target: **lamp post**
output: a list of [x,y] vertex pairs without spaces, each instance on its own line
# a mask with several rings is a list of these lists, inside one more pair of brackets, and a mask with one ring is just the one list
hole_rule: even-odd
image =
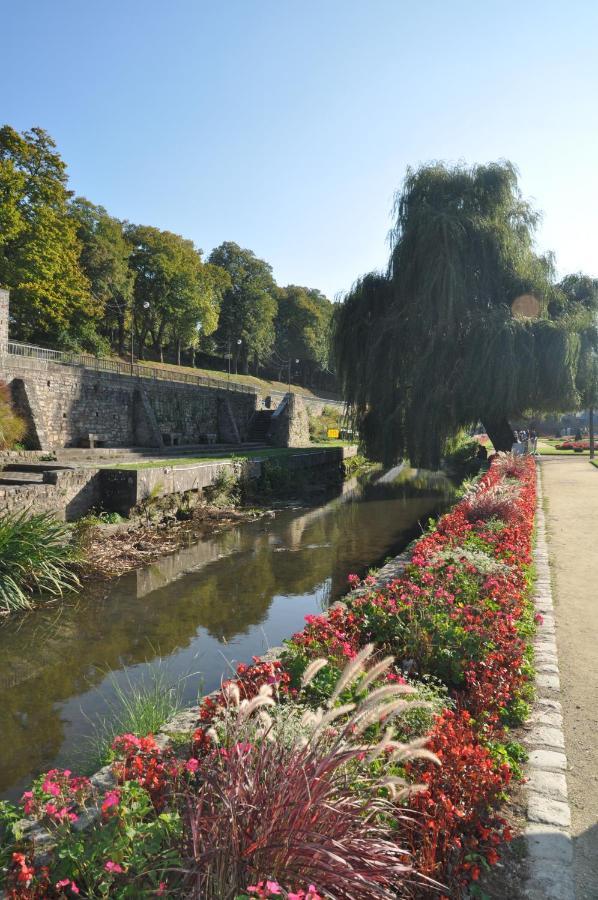
[[[237,376],[238,372],[238,356],[239,350],[237,350],[237,353],[235,357],[235,373]],[[242,339],[238,338],[236,342],[238,348],[240,348],[242,344]]]
[[[132,310],[131,333],[130,358],[130,367],[131,375],[133,375],[134,363],[134,343],[135,321],[135,309],[134,300],[132,300]],[[150,305],[149,301],[144,301],[142,305],[143,309],[145,310],[149,309]]]
[[[292,360],[289,356],[288,365],[288,391],[290,394],[291,388],[291,364]],[[300,361],[297,357],[295,360],[295,365],[298,365]]]

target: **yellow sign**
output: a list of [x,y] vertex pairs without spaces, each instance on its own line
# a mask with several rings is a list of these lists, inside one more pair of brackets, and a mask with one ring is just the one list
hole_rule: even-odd
[[340,434],[339,429],[335,428],[328,428],[327,431],[327,437],[330,439],[338,439]]

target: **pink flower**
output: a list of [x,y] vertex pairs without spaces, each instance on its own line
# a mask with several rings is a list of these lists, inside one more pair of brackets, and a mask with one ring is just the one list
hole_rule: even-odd
[[70,888],[71,893],[75,894],[79,894],[80,892],[75,882],[70,880],[67,878],[63,879],[56,883],[55,888],[58,890],[62,890],[66,888]]
[[192,757],[192,758],[188,759],[185,765],[185,769],[190,773],[196,773],[199,767],[199,763],[198,759]]
[[123,866],[110,860],[105,863],[104,869],[109,872],[115,874],[119,874],[124,872]]
[[21,802],[23,803],[24,809],[25,814],[28,815],[33,809],[33,791],[25,791],[21,798]]
[[272,894],[276,895],[280,895],[282,892],[280,885],[276,882],[271,881],[267,880],[266,883],[266,889]]
[[163,896],[166,892],[167,886],[167,882],[160,882],[157,890],[156,891],[156,895]]
[[45,813],[50,816],[55,816],[58,810],[57,809],[56,805],[52,803],[47,803],[45,807]]
[[51,781],[50,779],[46,778],[47,779],[43,782],[42,789],[44,792],[56,797],[60,796],[60,789],[59,785],[55,782]]
[[101,808],[103,813],[106,813],[111,807],[118,806],[120,799],[120,795],[119,791],[113,790],[109,791],[105,794],[104,801]]

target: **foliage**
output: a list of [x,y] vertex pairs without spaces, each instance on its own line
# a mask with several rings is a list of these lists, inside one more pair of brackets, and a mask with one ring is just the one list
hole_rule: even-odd
[[276,292],[271,266],[263,260],[257,258],[252,251],[242,248],[234,242],[225,242],[212,251],[208,262],[227,271],[231,284],[224,293],[216,337],[225,350],[241,363],[242,371],[247,373],[250,359],[259,362],[268,358],[272,349],[274,338],[274,321],[277,309]]
[[293,286],[277,288],[268,263],[230,241],[218,246],[206,264],[192,241],[159,228],[125,223],[83,197],[70,198],[65,165],[48,133],[38,127],[20,134],[8,125],[0,129],[0,284],[11,288],[12,338],[70,350],[105,355],[115,351],[122,356],[133,348],[142,359],[149,341],[155,356],[162,360],[167,347],[179,366],[182,351],[188,351],[194,367],[196,353],[203,350],[224,359],[232,353],[246,373],[250,361],[287,372],[285,360],[293,359],[293,375],[311,384],[317,374],[329,373],[329,335],[332,305],[317,289]]
[[21,134],[7,125],[0,129],[0,222],[4,227],[0,229],[0,283],[11,289],[11,314],[14,324],[13,338],[35,342],[53,340],[66,328],[75,336],[89,323],[97,322],[102,313],[102,306],[91,295],[88,280],[79,266],[81,246],[77,237],[75,220],[69,215],[66,167],[56,150],[54,142],[43,129],[34,128]]
[[[193,885],[198,896],[232,900],[250,878],[274,877],[295,884],[307,879],[326,886],[326,893],[345,898],[393,897],[412,871],[406,852],[397,842],[402,817],[390,798],[407,785],[397,777],[390,778],[372,771],[368,763],[389,749],[388,768],[393,758],[406,760],[422,752],[418,747],[385,741],[365,755],[359,737],[368,726],[386,718],[404,704],[401,686],[387,688],[382,696],[366,695],[360,704],[303,713],[304,732],[293,742],[278,737],[278,720],[269,714],[274,704],[271,687],[266,684],[252,700],[242,700],[236,684],[225,693],[227,705],[236,712],[221,719],[217,738],[215,728],[207,734],[219,743],[198,763],[199,785],[189,791],[188,819],[193,851]],[[348,665],[335,688],[340,694],[342,686],[361,674],[365,654]],[[251,717],[256,713],[261,735]],[[345,774],[350,766],[352,778],[349,783]]]
[[[255,659],[201,703],[197,726],[190,745],[159,746],[152,736],[125,734],[115,738],[113,770],[119,784],[100,801],[104,819],[90,834],[77,832],[70,820],[86,797],[75,798],[70,773],[48,772],[24,801],[39,802],[46,821],[61,833],[48,870],[32,867],[26,843],[14,845],[9,881],[14,899],[57,895],[54,886],[88,878],[90,896],[133,896],[148,884],[157,893],[193,893],[220,898],[334,896],[341,898],[405,896],[434,888],[456,896],[471,892],[483,869],[498,862],[501,843],[511,837],[498,807],[511,780],[520,776],[523,750],[510,736],[506,724],[520,722],[528,710],[532,673],[528,641],[534,630],[533,608],[527,596],[532,582],[531,548],[535,503],[535,462],[496,457],[478,482],[477,497],[516,488],[506,519],[471,517],[469,494],[414,544],[404,574],[381,587],[373,576],[349,579],[355,590],[323,616],[308,616],[305,629],[292,637],[281,660]],[[122,796],[132,789],[143,810],[136,821],[118,828],[111,816],[121,816]]]
[[80,266],[90,282],[91,293],[103,310],[103,320],[98,329],[115,344],[120,354],[124,355],[125,329],[130,326],[130,303],[133,291],[134,273],[129,263],[132,248],[125,236],[122,222],[108,214],[102,206],[95,205],[81,196],[71,201],[69,212],[76,224],[78,237],[81,243]]
[[172,233],[147,226],[129,226],[125,233],[132,246],[130,264],[135,274],[134,291],[135,321],[139,345],[143,349],[147,335],[150,335],[154,350],[163,358],[163,349],[174,337],[187,347],[199,324],[204,334],[209,334],[217,327],[219,296],[213,278],[203,278],[201,255],[192,242]]
[[323,441],[327,439],[327,433],[329,428],[340,429],[343,418],[337,407],[324,406],[319,416],[309,414],[309,433],[311,441]]
[[132,681],[127,672],[123,684],[115,673],[110,673],[109,688],[114,695],[112,699],[108,698],[108,713],[92,720],[93,733],[89,740],[89,751],[87,761],[89,767],[93,772],[113,759],[112,745],[116,737],[124,733],[142,736],[155,733],[181,709],[181,683],[173,684],[166,671],[159,665],[152,667],[145,679]]
[[71,535],[69,526],[57,520],[49,513],[31,515],[27,512],[16,514],[4,512],[0,514],[0,614],[31,608],[34,604],[34,598],[44,595],[48,597],[62,596],[66,591],[76,588],[79,583],[72,564],[76,561],[76,551],[70,540]]
[[284,376],[285,361],[293,363],[295,358],[299,359],[299,366],[308,379],[317,369],[327,369],[329,365],[330,330],[332,314],[332,305],[319,290],[291,285],[277,290],[278,309],[275,322],[276,340],[276,357],[280,365],[280,381]]
[[[481,419],[496,449],[510,450],[513,436],[506,418],[522,414],[525,409],[559,409],[576,403],[575,373],[578,345],[573,309],[553,319],[550,302],[557,294],[550,259],[534,255],[532,239],[537,215],[521,197],[514,167],[508,163],[471,167],[435,164],[408,171],[395,207],[396,219],[387,274],[370,274],[359,280],[337,311],[335,322],[335,357],[343,393],[371,457],[391,463],[404,456],[414,465],[437,469],[445,441]],[[541,312],[536,319],[513,316],[510,306],[518,296],[534,294]]]
[[12,404],[10,390],[5,383],[0,382],[0,450],[13,449],[17,443],[23,439],[27,432],[27,424],[14,410]]

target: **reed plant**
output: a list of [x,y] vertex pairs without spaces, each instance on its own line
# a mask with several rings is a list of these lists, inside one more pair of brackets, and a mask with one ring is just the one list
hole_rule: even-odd
[[71,539],[72,535],[70,526],[58,520],[48,513],[38,514],[2,512],[0,516],[0,613],[9,613],[33,607],[38,600],[61,597],[67,592],[77,588],[80,582],[74,569],[78,559],[78,552]]
[[113,759],[112,745],[117,735],[128,734],[139,736],[156,733],[182,709],[182,698],[183,678],[174,682],[159,660],[158,664],[152,666],[149,673],[139,680],[134,680],[127,669],[121,677],[115,672],[110,672],[108,678],[111,697],[106,701],[108,709],[106,714],[91,720],[92,730],[85,749],[85,768],[92,773]]

